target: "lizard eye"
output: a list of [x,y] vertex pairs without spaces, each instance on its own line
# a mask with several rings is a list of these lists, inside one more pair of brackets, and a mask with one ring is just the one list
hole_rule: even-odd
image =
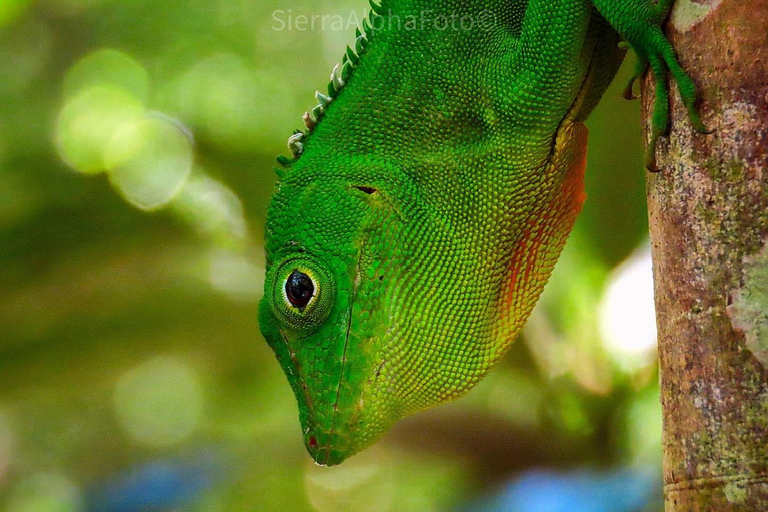
[[298,270],[294,270],[287,279],[285,283],[285,291],[287,300],[293,307],[301,309],[307,306],[314,296],[315,290],[315,285],[310,276]]
[[335,300],[336,292],[336,284],[332,273],[328,272],[323,264],[312,256],[304,255],[290,255],[285,261],[268,270],[265,294],[271,304],[273,312],[285,328],[306,334],[320,327],[330,312]]

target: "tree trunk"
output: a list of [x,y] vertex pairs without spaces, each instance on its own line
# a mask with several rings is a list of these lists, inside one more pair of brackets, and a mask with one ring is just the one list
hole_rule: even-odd
[[[664,460],[663,466],[666,511],[768,511],[768,260],[768,31],[768,0],[677,0],[667,30],[683,67],[691,74],[703,98],[700,110],[712,135],[695,135],[676,91],[672,101],[672,129],[669,137],[658,142],[657,161],[660,172],[648,175],[648,198],[658,324]],[[644,82],[643,109],[647,133],[654,91],[651,79]]]

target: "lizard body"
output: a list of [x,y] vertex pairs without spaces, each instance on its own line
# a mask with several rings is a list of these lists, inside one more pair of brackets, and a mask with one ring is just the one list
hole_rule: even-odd
[[[625,0],[387,0],[375,5],[356,42],[332,77],[327,94],[317,94],[320,105],[304,116],[309,132],[294,134],[290,143],[295,159],[279,159],[285,167],[269,208],[266,232],[267,273],[259,323],[296,393],[306,446],[317,463],[334,465],[376,441],[398,418],[464,394],[490,370],[516,337],[546,283],[583,202],[587,131],[583,123],[615,74],[624,55],[618,44],[621,34],[652,67],[660,85],[651,143],[666,129],[666,67],[673,71],[696,127],[703,129],[694,108],[696,89],[679,67],[660,27],[671,1]],[[462,25],[446,28],[436,20],[451,20]]]

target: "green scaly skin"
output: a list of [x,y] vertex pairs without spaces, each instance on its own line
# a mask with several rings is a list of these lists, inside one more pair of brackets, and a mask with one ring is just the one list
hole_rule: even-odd
[[[293,159],[280,158],[285,167],[269,208],[266,236],[267,272],[259,325],[297,396],[305,444],[318,464],[335,465],[374,442],[403,416],[462,395],[480,380],[511,345],[545,285],[582,203],[587,133],[582,123],[601,96],[621,63],[620,35],[652,66],[659,83],[654,121],[654,139],[666,129],[666,67],[672,71],[697,127],[703,129],[694,109],[696,88],[680,68],[660,28],[671,1],[623,0],[385,0],[382,6],[373,5],[372,16],[324,95],[317,95],[321,105],[305,116],[309,132],[292,136]],[[444,29],[444,20],[464,20],[464,26]],[[303,289],[307,302],[293,300]]]

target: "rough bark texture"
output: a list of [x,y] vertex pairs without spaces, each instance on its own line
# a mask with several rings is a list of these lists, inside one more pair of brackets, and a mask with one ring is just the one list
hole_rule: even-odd
[[[653,252],[661,376],[661,396],[664,418],[663,446],[666,511],[768,511],[768,325],[768,155],[768,0],[677,0],[667,31],[683,65],[700,87],[705,125],[716,131],[710,135],[694,134],[678,95],[672,98],[672,130],[668,138],[660,141],[656,157],[660,172],[648,176],[648,202]],[[651,80],[646,78],[643,99],[645,120],[649,120],[653,90]]]

